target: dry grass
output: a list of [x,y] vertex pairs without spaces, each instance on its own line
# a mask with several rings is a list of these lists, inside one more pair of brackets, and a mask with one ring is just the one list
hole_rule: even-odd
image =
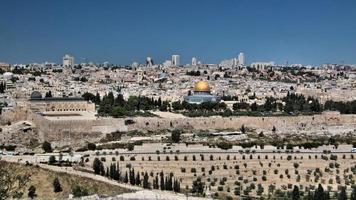
[[[350,187],[355,181],[356,176],[351,169],[356,167],[356,162],[352,156],[352,153],[338,154],[337,161],[331,160],[325,160],[321,158],[321,154],[306,153],[286,154],[258,153],[252,154],[242,154],[238,153],[224,154],[215,153],[204,154],[204,160],[202,160],[199,154],[195,154],[196,159],[194,162],[191,154],[179,153],[181,154],[166,154],[124,155],[125,160],[120,162],[120,156],[110,155],[106,155],[96,156],[99,158],[106,157],[105,165],[108,166],[112,163],[118,163],[123,174],[129,169],[125,166],[129,165],[133,167],[135,171],[153,173],[153,177],[149,177],[150,183],[154,177],[162,171],[167,175],[173,171],[174,177],[180,179],[182,189],[187,187],[191,188],[193,181],[200,176],[207,186],[211,186],[211,192],[219,192],[219,199],[224,199],[225,194],[235,197],[234,190],[236,188],[235,181],[239,181],[242,186],[244,191],[252,182],[256,187],[248,195],[256,195],[257,187],[258,183],[262,185],[264,189],[264,195],[268,195],[268,189],[270,185],[276,186],[276,189],[286,187],[290,184],[295,185],[303,185],[303,192],[306,187],[317,186],[320,182],[326,190],[329,185],[334,192],[341,185]],[[317,168],[321,169],[322,175],[316,181],[314,173]],[[86,164],[89,169],[95,157],[93,155]],[[337,163],[341,166],[331,168],[329,166],[330,163]],[[220,180],[225,177],[227,180],[224,185],[220,185]],[[306,179],[308,170],[312,170],[309,181]],[[346,177],[351,177],[352,182],[346,183]],[[338,175],[340,178],[340,183],[335,182]],[[223,187],[223,191],[218,191],[219,186]],[[292,188],[281,189],[288,192]],[[265,172],[266,180],[261,179]],[[331,154],[322,154],[329,158]],[[214,165],[214,169],[209,175],[209,172]],[[287,169],[290,177],[285,174]],[[213,160],[210,160],[210,155],[213,155]],[[197,172],[191,172],[193,167]],[[296,181],[299,173],[300,180]],[[130,157],[135,157],[135,160],[131,160]],[[324,170],[329,167],[329,172]],[[333,183],[328,183],[331,178]],[[187,162],[183,159],[187,156]],[[178,161],[174,160],[177,155]],[[111,159],[115,157],[116,162]],[[152,157],[150,162],[148,157]],[[160,161],[156,160],[160,156]],[[169,161],[165,160],[169,156]],[[293,166],[296,162],[298,166]],[[273,171],[277,169],[277,174]],[[182,172],[183,167],[186,171]],[[283,174],[283,178],[279,177]],[[238,177],[242,177],[241,181]],[[227,191],[229,187],[231,191]],[[226,158],[229,154],[229,159]]]
[[[127,189],[105,183],[87,178],[82,177],[68,174],[64,173],[54,172],[49,170],[34,166],[28,166],[17,164],[10,163],[6,163],[6,165],[10,165],[14,172],[19,171],[22,173],[27,173],[31,174],[30,181],[27,186],[24,192],[24,197],[27,197],[28,188],[32,185],[36,187],[36,193],[38,198],[43,199],[67,199],[72,190],[71,189],[74,185],[79,185],[87,189],[90,194],[96,194],[104,196],[111,196],[121,194],[129,191]],[[59,178],[63,191],[58,193],[53,192],[53,181],[55,177]],[[4,162],[0,163],[4,165]]]

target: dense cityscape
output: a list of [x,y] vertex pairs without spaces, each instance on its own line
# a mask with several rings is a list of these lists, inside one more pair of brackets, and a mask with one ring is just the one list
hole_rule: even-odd
[[[312,55],[294,52],[306,52],[316,44],[306,42],[308,37],[318,41],[327,41],[322,35],[314,36],[307,21],[278,13],[270,25],[290,23],[299,25],[290,29],[292,33],[309,33],[301,39],[282,28],[276,32],[273,27],[264,27],[263,32],[254,32],[255,23],[264,22],[265,7],[277,6],[268,13],[281,12],[278,6],[290,9],[289,4],[315,7],[314,3],[274,2],[270,5],[259,2],[259,14],[241,9],[242,5],[250,7],[249,3],[240,1],[222,2],[206,1],[203,8],[213,12],[201,12],[201,1],[179,3],[174,1],[140,2],[140,6],[123,1],[100,3],[93,1],[77,1],[71,5],[83,24],[72,26],[64,15],[69,5],[59,1],[46,2],[31,0],[34,5],[16,1],[18,5],[4,0],[4,7],[23,9],[19,5],[27,4],[19,15],[30,12],[29,19],[5,15],[4,26],[4,38],[0,40],[0,121],[0,199],[50,199],[185,200],[222,199],[231,200],[243,199],[340,200],[356,200],[356,68],[354,50],[348,46],[344,48],[319,48],[324,51],[329,50],[348,61],[337,61],[320,56],[324,52],[316,52]],[[197,43],[188,43],[189,51],[167,50],[161,45],[169,43],[177,49],[186,47],[180,39],[189,40],[203,23],[225,26],[230,29],[211,29],[197,38],[207,44],[215,44],[214,48],[199,47],[196,55],[192,53]],[[327,35],[338,41],[353,44],[345,30],[353,30],[352,12],[343,12],[343,23],[330,20],[330,24],[337,24],[346,36]],[[291,54],[275,50],[273,46],[266,45],[272,34],[295,42],[293,48],[287,40],[276,44],[279,49],[286,45]],[[132,36],[128,44],[137,45],[139,38],[146,38],[152,53],[144,52],[145,47],[130,47],[114,39]],[[316,16],[309,19],[319,21],[318,27],[325,28],[323,22],[334,12],[301,12],[306,15]],[[21,21],[34,25],[41,23],[44,27],[31,34],[36,27],[26,26],[20,37],[16,31]],[[194,14],[188,9],[187,16],[194,16],[191,22],[184,17],[180,10],[168,9],[174,2],[178,8],[186,8],[191,4]],[[180,21],[192,26],[188,34],[180,28],[174,29]],[[247,19],[249,27],[231,26],[236,16],[242,14],[237,19],[241,25]],[[47,19],[38,20],[36,10],[46,12],[51,11]],[[99,62],[95,55],[113,55],[111,61]],[[342,5],[349,11],[355,3],[327,2],[336,6]],[[124,8],[120,14],[128,18],[118,18],[111,5]],[[274,55],[275,59],[259,59],[261,52]],[[32,46],[23,41],[22,37],[32,38],[36,45]],[[263,35],[266,44],[256,42],[257,35]],[[329,4],[319,1],[327,11],[334,11]],[[95,14],[95,18],[81,18],[83,13]],[[77,38],[69,43],[63,43],[75,33]],[[86,5],[89,13],[74,9]],[[86,29],[87,22],[98,26],[89,26],[90,31],[79,32]],[[225,11],[216,16],[215,6]],[[58,30],[56,26],[64,22],[65,29]],[[140,15],[133,17],[132,5]],[[47,41],[48,45],[37,45],[37,41]],[[108,41],[115,47],[100,46]],[[230,42],[235,52],[227,52]],[[309,64],[302,57],[316,60]],[[299,61],[280,61],[291,57]],[[168,19],[175,19],[174,23],[166,23]],[[116,45],[123,49],[117,54]],[[167,34],[173,26],[175,33]],[[245,38],[251,43],[243,46]],[[212,48],[217,56],[211,56]],[[95,48],[89,48],[96,41]],[[66,13],[70,18],[74,13]]]

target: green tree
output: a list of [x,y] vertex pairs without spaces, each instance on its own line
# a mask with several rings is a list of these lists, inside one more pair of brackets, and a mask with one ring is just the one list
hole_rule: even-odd
[[57,193],[63,191],[59,180],[58,177],[56,177],[53,182],[53,184],[54,192]]
[[51,143],[50,143],[46,141],[42,144],[42,149],[47,153],[49,153],[53,151],[52,148]]
[[52,93],[53,92],[49,91],[45,93],[45,97],[48,98],[54,97],[52,95]]
[[295,185],[294,186],[292,193],[292,200],[299,200],[300,198],[300,194],[299,187]]
[[149,183],[148,179],[149,179],[148,173],[146,171],[143,178],[143,188],[148,189],[150,189]]
[[96,95],[94,101],[95,104],[99,105],[101,100],[99,93],[96,93]]
[[356,200],[356,189],[354,186],[352,189],[351,198],[349,199],[353,200]]
[[321,184],[319,184],[317,190],[315,190],[314,195],[314,200],[325,200],[325,195],[324,190]]
[[135,184],[137,185],[141,185],[141,181],[140,174],[139,172],[136,173]]
[[103,163],[97,158],[95,158],[93,162],[93,169],[95,173],[95,174],[99,174],[101,175],[105,174],[105,171]]
[[123,107],[119,106],[115,106],[112,111],[111,115],[115,118],[123,117],[123,116],[127,115],[127,110]]
[[155,178],[153,182],[153,189],[159,189],[159,183],[158,176],[155,176]]
[[253,103],[253,105],[252,103],[250,107],[251,111],[257,111],[258,107],[256,102]]
[[178,110],[182,110],[183,108],[183,107],[180,101],[174,101],[172,104],[172,106],[173,110],[178,111]]
[[131,169],[129,172],[129,180],[131,185],[135,185],[136,183],[135,173],[134,169]]
[[227,150],[232,148],[232,144],[228,142],[224,141],[220,141],[222,142],[217,143],[217,147],[223,149],[223,150]]
[[51,165],[53,165],[56,161],[56,159],[54,155],[51,155],[49,158],[48,164]]
[[5,90],[6,86],[4,82],[1,82],[0,85],[0,93],[5,93]]
[[74,185],[76,186],[72,187],[72,193],[74,197],[79,198],[77,197],[88,196],[89,194],[89,193],[87,189],[79,185]]
[[160,175],[160,189],[163,190],[165,189],[165,181],[163,172],[161,170]]
[[276,131],[276,127],[274,125],[272,128],[272,132],[275,133]]
[[337,199],[340,200],[347,200],[347,196],[345,187],[342,187],[340,192],[338,194]]
[[33,199],[37,196],[36,191],[36,187],[32,185],[31,185],[28,190],[28,197],[32,199]]
[[180,182],[179,181],[175,179],[173,183],[173,191],[179,193],[181,190],[180,186]]
[[193,181],[191,192],[199,195],[202,195],[204,192],[205,183],[203,182],[202,181],[200,177],[197,178],[197,179]]
[[246,129],[244,125],[242,125],[240,129],[240,130],[244,135],[246,133]]
[[88,150],[92,150],[92,151],[96,149],[96,144],[92,143],[88,143],[87,148],[88,146]]
[[175,129],[172,131],[171,138],[171,140],[175,143],[179,143],[180,142],[181,130]]
[[126,171],[124,179],[124,183],[128,183],[129,179],[128,176],[128,172]]

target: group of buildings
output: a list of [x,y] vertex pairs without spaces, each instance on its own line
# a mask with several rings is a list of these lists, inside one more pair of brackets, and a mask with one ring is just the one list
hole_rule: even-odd
[[[9,65],[2,63],[0,67],[4,72],[0,79],[6,86],[5,94],[0,94],[0,102],[9,106],[15,106],[28,99],[35,90],[43,95],[51,90],[53,97],[79,98],[86,92],[97,94],[102,97],[112,91],[115,95],[122,94],[126,100],[131,96],[143,96],[170,101],[186,101],[191,103],[214,102],[219,102],[223,96],[237,97],[238,101],[244,101],[248,103],[254,103],[263,104],[266,97],[272,96],[276,98],[283,98],[289,92],[294,92],[318,98],[322,103],[328,100],[345,101],[356,100],[356,79],[355,66],[332,66],[328,65],[320,68],[308,68],[300,67],[298,74],[293,70],[287,70],[277,66],[272,62],[254,62],[247,66],[244,53],[240,53],[237,57],[217,64],[203,64],[196,58],[192,58],[192,63],[182,66],[179,55],[173,55],[169,65],[155,63],[152,57],[147,57],[144,64],[137,63],[133,66],[125,67],[118,66],[114,67],[107,64],[81,63],[78,68],[73,56],[64,55],[62,65],[52,65],[48,63],[41,65],[27,64],[20,67],[26,70],[22,73],[15,72],[18,65]],[[54,106],[54,110],[67,109]],[[257,69],[251,72],[251,68]],[[46,110],[52,110],[47,106]],[[46,101],[51,101],[47,97]]]

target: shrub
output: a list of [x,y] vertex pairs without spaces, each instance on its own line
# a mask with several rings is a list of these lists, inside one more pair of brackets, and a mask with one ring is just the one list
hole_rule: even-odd
[[51,165],[53,165],[56,161],[56,159],[54,155],[51,155],[49,158],[48,164]]
[[330,155],[330,160],[332,160],[336,161],[337,159],[337,155]]
[[227,150],[232,148],[232,144],[227,142],[223,142],[225,141],[217,143],[217,147],[224,150]]
[[92,143],[88,143],[87,146],[88,150],[92,150],[92,151],[96,150],[96,144]]
[[49,153],[53,151],[52,148],[51,143],[50,143],[46,141],[42,144],[42,149],[46,152],[44,153]]
[[131,143],[130,144],[129,143],[127,147],[128,151],[133,151],[134,149],[134,147],[135,145]]
[[37,196],[36,191],[36,187],[34,186],[32,184],[28,190],[28,197],[32,199],[36,197]]
[[292,158],[292,156],[290,155],[289,156],[288,154],[287,159],[289,162]]
[[181,130],[175,129],[172,131],[171,138],[171,140],[175,143],[179,143],[181,139],[180,136],[181,138]]
[[103,174],[104,168],[104,166],[102,162],[97,158],[95,158],[93,162],[93,169],[96,175],[97,174]]
[[56,177],[53,182],[53,184],[54,192],[57,193],[63,191],[59,180],[58,177]]
[[72,193],[74,197],[78,197],[87,196],[89,195],[89,193],[87,189],[79,185],[74,185],[76,186],[72,187]]

